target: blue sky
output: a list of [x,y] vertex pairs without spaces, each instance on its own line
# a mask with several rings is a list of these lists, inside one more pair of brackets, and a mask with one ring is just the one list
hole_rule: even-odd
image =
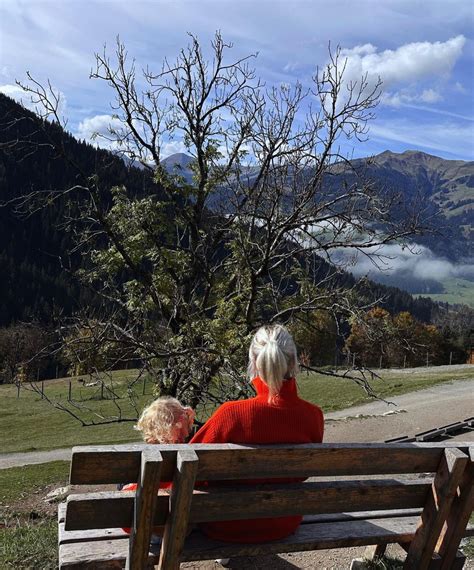
[[[16,98],[20,96],[14,80],[24,78],[27,70],[43,82],[47,77],[62,95],[69,131],[87,140],[94,131],[103,129],[109,121],[111,94],[105,85],[88,78],[94,62],[94,52],[100,51],[105,42],[112,50],[115,36],[119,35],[139,64],[147,64],[158,70],[164,57],[172,58],[187,43],[186,31],[196,33],[202,42],[208,44],[216,29],[220,29],[225,39],[234,43],[234,53],[239,56],[259,51],[255,64],[258,73],[268,85],[299,80],[306,84],[317,67],[326,64],[328,42],[342,47],[348,60],[348,74],[356,79],[364,71],[373,79],[379,74],[384,82],[384,95],[370,130],[370,141],[355,149],[356,156],[374,154],[388,149],[399,152],[409,149],[417,149],[448,158],[474,160],[474,63],[473,36],[474,4],[469,0],[309,0],[177,0],[173,1],[107,0],[3,0],[0,4],[0,90]],[[180,150],[178,142],[169,145],[169,152]]]

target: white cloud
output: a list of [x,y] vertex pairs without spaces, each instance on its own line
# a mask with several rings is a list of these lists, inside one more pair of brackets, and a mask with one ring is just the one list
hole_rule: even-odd
[[468,92],[467,90],[461,82],[457,81],[454,85],[454,90],[459,93],[464,94],[465,94]]
[[110,137],[110,129],[120,129],[122,125],[118,118],[108,114],[104,114],[102,115],[97,115],[85,119],[79,123],[78,129],[75,135],[78,138],[105,148],[112,148],[116,146],[112,141],[108,141],[106,137]]
[[169,141],[163,144],[161,150],[161,156],[164,158],[177,153],[188,153],[188,152],[183,142],[178,140],[172,140],[174,141]]
[[[404,275],[419,280],[426,280],[431,279],[437,281],[455,277],[459,278],[474,279],[474,263],[470,260],[463,263],[454,264],[446,259],[438,257],[428,248],[418,245],[414,248],[415,253],[398,244],[392,244],[374,248],[366,252],[385,256],[383,264],[383,273],[389,275]],[[381,273],[365,255],[355,255],[351,253],[354,265],[348,269],[357,276],[367,276],[375,277]]]
[[344,49],[341,53],[347,60],[345,76],[346,82],[357,81],[366,75],[369,89],[374,87],[378,79],[382,79],[384,94],[381,100],[384,104],[398,107],[404,104],[420,102],[430,104],[442,101],[443,97],[437,88],[430,87],[420,90],[419,83],[426,80],[439,81],[448,79],[455,64],[461,55],[466,39],[462,34],[443,42],[416,42],[405,44],[394,50],[388,50],[378,51],[376,47],[371,44],[359,45],[349,49]]
[[420,93],[413,94],[408,90],[402,90],[393,94],[389,93],[383,93],[381,101],[388,106],[398,107],[415,103],[420,103],[433,104],[442,101],[444,98],[437,90],[429,88],[431,89],[425,89]]
[[[6,84],[0,86],[0,92],[20,103],[23,107],[39,114],[44,112],[44,106],[40,103],[36,102],[36,97],[30,93],[26,92],[17,84]],[[55,94],[59,99],[58,108],[57,110],[60,120],[65,116],[67,102],[64,93],[52,87]]]
[[396,84],[405,84],[432,76],[449,75],[456,61],[460,57],[466,38],[461,34],[444,42],[417,42],[405,44],[394,50],[386,50],[377,52],[375,47],[370,44],[342,50],[342,55],[347,58],[347,78],[356,80],[367,73],[369,80],[374,81],[380,76],[384,84],[385,89]]
[[433,89],[425,89],[422,93],[420,97],[420,101],[427,103],[435,103],[443,100],[443,96],[440,93]]

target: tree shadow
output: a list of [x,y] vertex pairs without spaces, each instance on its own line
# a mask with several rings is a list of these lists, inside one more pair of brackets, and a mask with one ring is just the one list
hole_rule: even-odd
[[300,568],[300,567],[278,556],[278,555],[271,554],[266,556],[248,557],[239,557],[231,558],[228,564],[226,564],[226,568],[237,570],[267,570],[271,568],[273,570],[292,570]]

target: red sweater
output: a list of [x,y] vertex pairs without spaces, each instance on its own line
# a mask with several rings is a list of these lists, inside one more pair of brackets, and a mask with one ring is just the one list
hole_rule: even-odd
[[[259,377],[252,381],[258,395],[252,399],[224,403],[195,435],[189,443],[226,443],[245,444],[318,443],[322,442],[324,429],[324,419],[320,408],[298,397],[295,378],[285,381],[279,395],[272,403],[268,402],[268,387]],[[283,538],[294,532],[301,522],[302,516],[291,516],[267,519],[228,521],[202,524],[202,529],[213,539],[231,542],[261,542]]]

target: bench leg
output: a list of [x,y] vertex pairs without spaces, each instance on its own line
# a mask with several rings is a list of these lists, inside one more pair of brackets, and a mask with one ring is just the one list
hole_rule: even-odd
[[375,560],[384,556],[385,552],[386,552],[387,546],[386,544],[380,544],[376,545],[372,545],[367,547],[364,554],[364,558],[368,560]]
[[461,482],[466,468],[469,462],[469,457],[456,448],[447,448],[445,450],[433,482],[431,491],[428,496],[424,509],[421,515],[420,522],[409,548],[404,565],[404,570],[431,570],[437,543],[450,512],[454,497]]
[[441,533],[436,549],[441,556],[443,561],[441,566],[441,570],[449,570],[455,567],[459,553],[458,549],[461,541],[464,535],[472,512],[474,508],[474,447],[469,449],[469,463],[467,466],[453,502],[449,515]]

